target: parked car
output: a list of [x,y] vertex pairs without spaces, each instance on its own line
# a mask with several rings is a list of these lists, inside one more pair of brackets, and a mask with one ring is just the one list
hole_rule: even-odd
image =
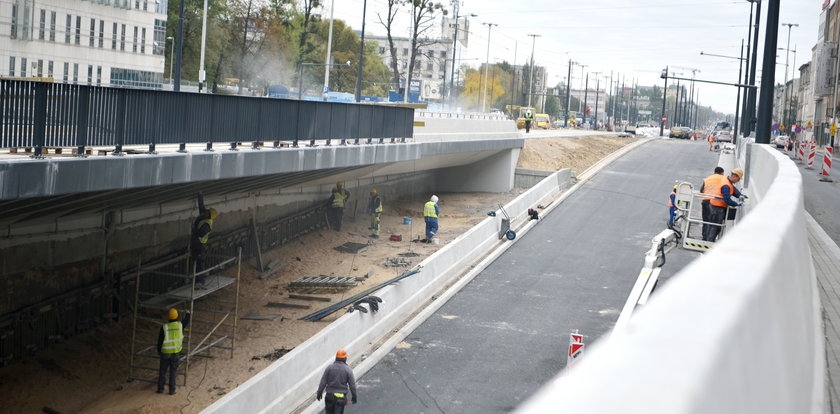
[[691,132],[690,128],[684,127],[673,127],[675,128],[671,128],[669,136],[671,138],[689,139],[690,137]]
[[718,131],[715,136],[715,142],[719,142],[728,143],[734,142],[730,131]]
[[781,136],[777,136],[774,140],[774,143],[776,148],[783,148],[788,145],[789,141],[790,143],[790,139],[788,136],[780,135]]

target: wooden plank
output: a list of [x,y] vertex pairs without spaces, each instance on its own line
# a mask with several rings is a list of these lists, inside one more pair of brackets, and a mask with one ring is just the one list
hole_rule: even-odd
[[288,303],[276,302],[268,302],[265,306],[271,307],[282,308],[287,308],[306,309],[310,309],[310,306],[308,305],[292,304]]
[[310,296],[298,295],[290,294],[289,297],[290,299],[294,299],[312,301],[331,302],[331,298],[324,297]]

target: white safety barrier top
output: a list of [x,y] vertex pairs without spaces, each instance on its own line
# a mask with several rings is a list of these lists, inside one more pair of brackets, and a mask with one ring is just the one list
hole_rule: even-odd
[[[752,145],[749,150],[751,210],[713,249],[674,277],[622,328],[599,340],[571,370],[560,375],[519,408],[518,413],[763,413],[824,413],[824,339],[821,327],[819,295],[807,240],[801,177],[796,167],[789,159],[765,145]],[[559,345],[566,338],[557,337]]]

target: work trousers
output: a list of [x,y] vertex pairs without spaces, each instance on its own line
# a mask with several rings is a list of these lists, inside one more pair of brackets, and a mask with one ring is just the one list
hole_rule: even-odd
[[710,201],[704,199],[701,203],[701,212],[702,220],[704,224],[702,224],[702,239],[707,240],[710,225],[709,225],[704,222],[709,222]]
[[[196,273],[203,271],[206,267],[206,249],[205,244],[195,241],[192,245],[190,250],[191,254],[191,258],[194,264]],[[206,274],[197,276],[196,281],[197,284],[203,284],[206,278]]]
[[340,398],[336,397],[333,393],[327,393],[324,398],[325,402],[325,406],[326,414],[343,414],[347,402],[346,395],[344,398]]
[[530,133],[529,132],[531,128],[531,122],[533,121],[527,120],[525,122],[525,127],[526,133]]
[[371,225],[372,233],[373,235],[378,237],[380,235],[381,223],[381,213],[371,213]]
[[160,359],[158,383],[158,391],[162,392],[165,386],[167,370],[169,373],[169,392],[174,393],[176,389],[176,380],[177,372],[180,360],[180,354],[161,354]]
[[344,207],[332,207],[329,209],[330,215],[330,224],[333,230],[340,231],[342,226],[342,222],[344,213]]
[[[720,207],[711,205],[709,213],[709,221],[713,223],[723,224],[726,217],[727,207]],[[708,232],[708,236],[703,238],[705,241],[709,241],[714,242],[718,236],[722,228],[721,226],[709,225]]]
[[435,236],[438,231],[438,222],[435,218],[435,220],[426,220],[425,225],[426,223],[426,239],[430,240]]

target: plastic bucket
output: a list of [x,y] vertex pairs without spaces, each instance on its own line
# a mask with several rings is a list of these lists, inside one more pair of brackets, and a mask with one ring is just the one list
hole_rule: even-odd
[[439,245],[440,243],[440,242],[439,238],[436,237],[432,239],[432,243],[435,245]]
[[403,224],[408,225],[412,224],[412,218],[410,217],[404,217],[403,220]]

